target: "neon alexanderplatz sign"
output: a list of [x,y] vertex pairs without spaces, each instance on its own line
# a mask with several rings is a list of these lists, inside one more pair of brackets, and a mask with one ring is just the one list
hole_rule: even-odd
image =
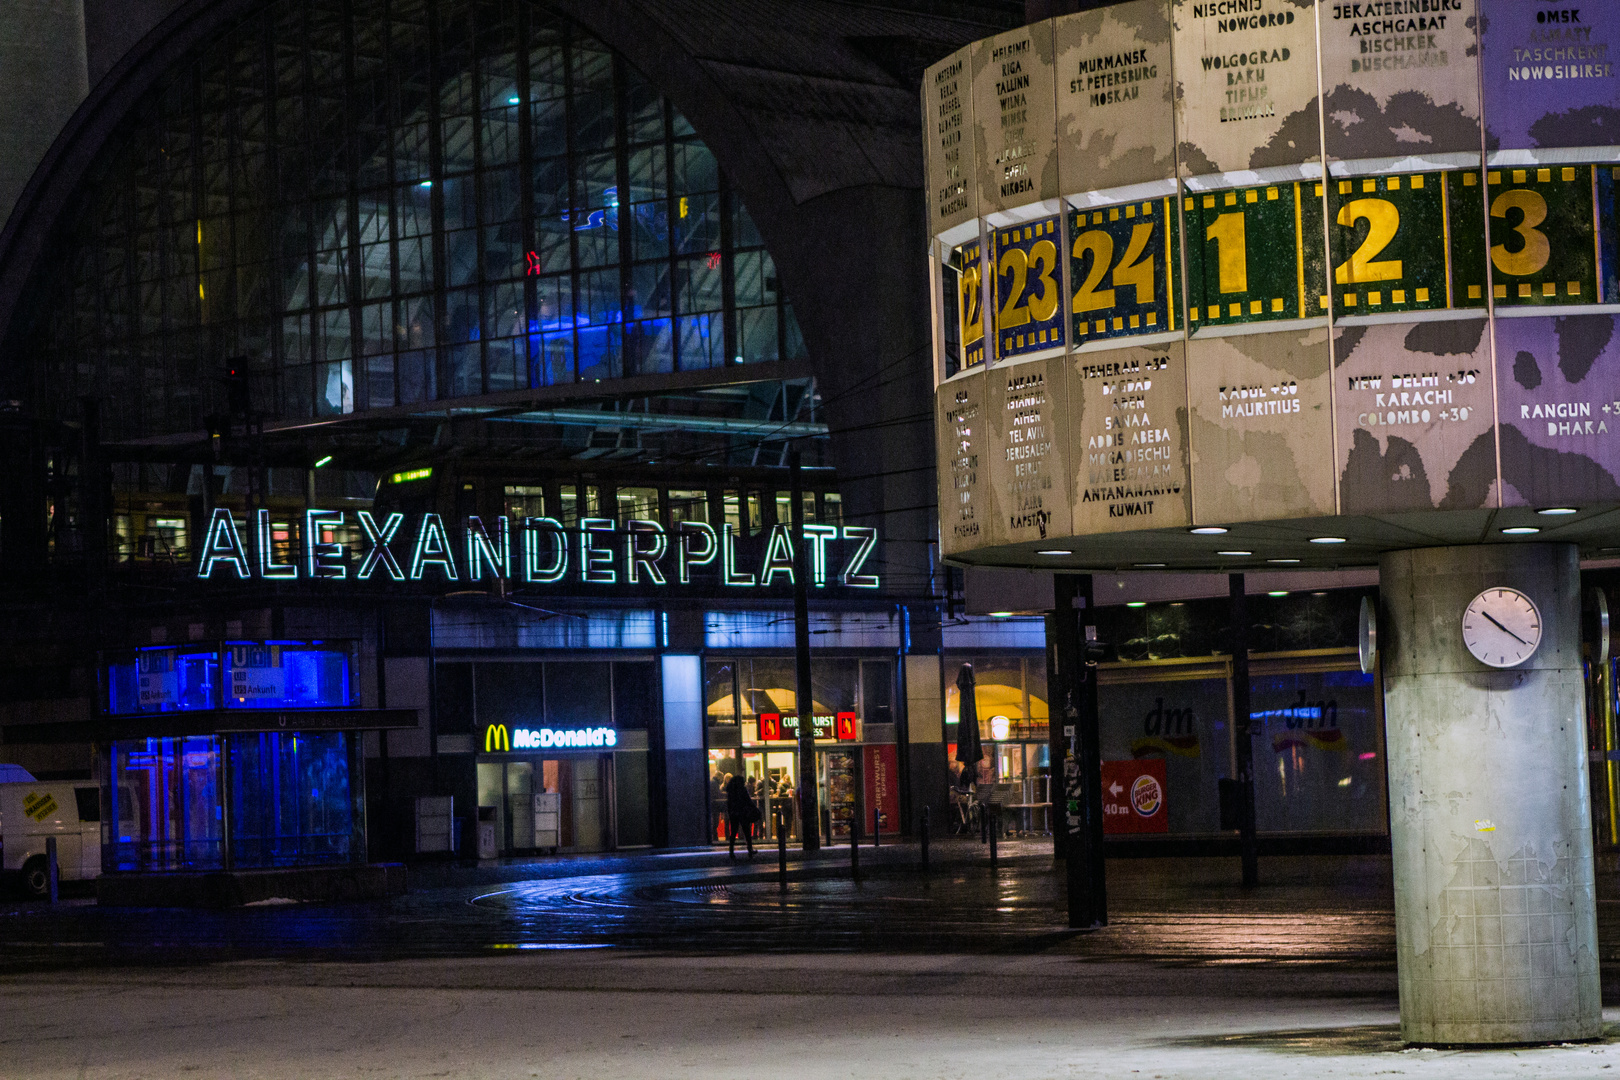
[[[736,527],[728,523],[717,529],[701,522],[681,522],[670,532],[655,521],[587,518],[570,528],[549,517],[495,518],[489,527],[475,515],[453,530],[438,513],[419,514],[407,525],[407,516],[396,511],[379,522],[369,511],[354,513],[366,549],[352,575],[355,580],[423,581],[431,576],[446,582],[475,582],[491,577],[529,584],[552,584],[571,580],[590,585],[644,584],[691,584],[694,568],[704,567],[726,587],[770,587],[780,578],[793,584],[795,551],[790,526],[778,524],[769,531],[756,563],[741,565]],[[218,574],[240,580],[345,580],[351,576],[345,545],[319,538],[348,524],[345,512],[316,509],[305,511],[298,559],[287,563],[276,562],[270,510],[260,508],[248,528],[251,543],[244,543],[241,526],[227,507],[213,510],[196,576],[208,581]],[[811,585],[879,588],[880,575],[862,572],[877,544],[876,528],[804,524]]]

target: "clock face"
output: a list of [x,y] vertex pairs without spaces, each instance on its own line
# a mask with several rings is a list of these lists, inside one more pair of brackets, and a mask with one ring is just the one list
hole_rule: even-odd
[[1509,668],[1524,662],[1536,651],[1541,639],[1542,629],[1539,611],[1527,595],[1511,588],[1494,587],[1482,591],[1468,604],[1463,616],[1463,640],[1470,652],[1483,663],[1496,668]]

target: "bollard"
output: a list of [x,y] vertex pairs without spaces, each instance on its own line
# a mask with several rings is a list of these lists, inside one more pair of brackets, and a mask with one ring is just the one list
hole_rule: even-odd
[[852,880],[858,882],[860,878],[859,853],[859,834],[861,815],[855,812],[850,819],[850,852]]
[[47,877],[47,895],[48,903],[53,905],[59,902],[59,869],[57,839],[53,836],[46,838]]
[[880,807],[874,807],[874,820],[873,847],[876,848],[880,846],[881,819],[881,811]]
[[920,845],[921,867],[926,872],[929,867],[930,809],[926,805],[923,809],[919,835]]
[[999,804],[986,804],[985,808],[990,848],[990,864],[993,870],[997,865],[997,834],[999,830]]
[[775,813],[779,868],[779,892],[785,896],[787,890],[787,841],[785,824],[782,812],[779,807]]

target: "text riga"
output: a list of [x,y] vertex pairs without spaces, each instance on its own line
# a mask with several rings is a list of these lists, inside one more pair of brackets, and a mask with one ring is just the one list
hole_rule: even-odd
[[[365,551],[352,553],[359,565],[351,567],[348,547],[328,537],[348,524],[346,513],[316,509],[306,510],[296,560],[279,563],[269,510],[259,509],[253,522],[238,522],[227,508],[214,509],[196,572],[199,579],[212,579],[218,572],[235,579],[367,580],[379,575],[396,582],[425,580],[431,574],[446,582],[475,582],[490,576],[530,584],[552,584],[570,580],[593,585],[691,585],[695,567],[714,567],[706,573],[728,587],[765,587],[794,581],[795,553],[791,528],[780,523],[748,546],[759,553],[749,566],[739,566],[739,539],[731,523],[716,529],[702,522],[682,522],[669,532],[657,521],[586,518],[573,528],[547,517],[495,518],[488,524],[474,515],[455,528],[460,544],[452,541],[452,530],[438,513],[417,514],[410,529],[405,514],[394,512],[380,522],[367,510],[354,513]],[[876,528],[804,524],[810,585],[879,588],[880,575],[862,572],[878,543]],[[293,558],[293,545],[285,545],[285,558]]]

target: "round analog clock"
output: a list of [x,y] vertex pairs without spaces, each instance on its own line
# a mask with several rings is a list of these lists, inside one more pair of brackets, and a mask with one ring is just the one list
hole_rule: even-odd
[[1463,640],[1470,652],[1481,662],[1494,668],[1510,668],[1526,661],[1534,654],[1541,640],[1542,625],[1539,611],[1531,599],[1519,590],[1503,587],[1492,587],[1481,592],[1467,605],[1463,617]]

